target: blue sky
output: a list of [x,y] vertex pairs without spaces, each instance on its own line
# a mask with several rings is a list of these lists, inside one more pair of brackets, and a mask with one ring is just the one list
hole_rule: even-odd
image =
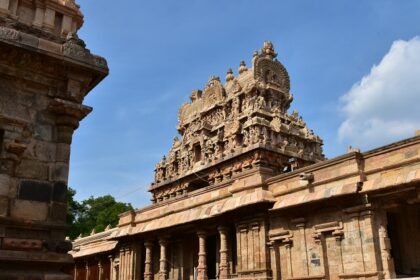
[[291,78],[291,90],[295,98],[291,108],[298,110],[310,127],[324,139],[324,152],[329,159],[345,153],[348,145],[352,144],[365,150],[413,135],[415,128],[420,128],[417,108],[420,103],[419,67],[417,63],[420,54],[420,1],[312,1],[267,1],[257,0],[225,1],[219,0],[149,1],[78,0],[86,21],[79,34],[93,53],[107,57],[111,74],[85,98],[85,103],[95,109],[81,124],[73,138],[69,186],[77,190],[77,199],[110,194],[122,201],[132,203],[136,208],[150,203],[147,185],[152,181],[154,165],[170,148],[176,129],[178,107],[187,100],[193,89],[202,88],[211,75],[217,75],[224,79],[227,68],[232,67],[236,73],[240,60],[245,60],[249,66],[253,50],[261,48],[264,40],[272,40],[280,61],[285,65]]

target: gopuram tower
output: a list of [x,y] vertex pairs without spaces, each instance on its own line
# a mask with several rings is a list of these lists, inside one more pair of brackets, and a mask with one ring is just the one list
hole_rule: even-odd
[[194,90],[190,98],[192,101],[181,106],[179,113],[178,131],[182,139],[175,138],[170,152],[156,166],[155,180],[150,187],[155,204],[204,187],[216,185],[231,179],[243,172],[257,167],[271,175],[280,174],[324,160],[322,152],[322,140],[309,129],[299,114],[295,110],[289,115],[287,111],[293,99],[290,89],[289,75],[284,66],[276,59],[277,55],[271,42],[265,42],[262,50],[254,53],[251,68],[247,67],[243,60],[240,64],[237,77],[229,68],[223,85],[218,77],[211,77],[203,90]]
[[82,104],[84,98],[108,73],[107,63],[104,58],[91,54],[76,33],[83,23],[83,16],[74,0],[0,0],[0,279],[72,279],[60,271],[62,267],[73,262],[72,257],[67,253],[71,248],[71,243],[65,240],[66,224],[66,199],[70,149],[73,134],[82,119],[91,112],[92,108]]

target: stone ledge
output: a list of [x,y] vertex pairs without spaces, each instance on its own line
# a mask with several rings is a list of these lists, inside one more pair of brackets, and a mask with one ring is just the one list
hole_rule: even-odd
[[47,252],[40,252],[18,251],[4,250],[0,250],[0,262],[15,262],[13,261],[21,262],[19,261],[38,263],[50,263],[69,264],[73,264],[73,259],[71,255],[67,254],[63,254]]
[[19,269],[6,269],[1,269],[0,267],[0,280],[9,280],[13,279],[26,280],[31,280],[35,279],[40,280],[71,280],[74,278],[70,275],[64,274],[65,273],[46,272],[42,272],[34,270],[30,271],[24,271],[24,272]]
[[20,228],[20,227],[24,228],[28,227],[29,224],[32,230],[42,230],[49,229],[62,230],[66,230],[70,227],[65,223],[63,222],[41,221],[30,221],[22,219],[13,219],[9,217],[0,217],[0,223],[2,226],[9,227],[16,227]]
[[70,60],[74,63],[83,64],[85,67],[92,68],[107,75],[109,70],[105,59],[99,56],[90,53],[88,49],[74,41],[75,39],[72,38],[68,40],[63,44],[61,44],[51,41],[39,38],[29,34],[11,28],[0,26],[0,41],[8,44],[17,46],[41,53],[64,60]]

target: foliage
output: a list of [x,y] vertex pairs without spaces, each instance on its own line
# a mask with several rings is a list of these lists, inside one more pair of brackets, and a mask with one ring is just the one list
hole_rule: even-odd
[[122,213],[133,209],[132,205],[128,203],[117,202],[111,195],[107,195],[99,197],[91,197],[81,202],[75,201],[74,196],[77,192],[73,189],[69,187],[68,192],[67,222],[70,228],[67,234],[73,240],[81,234],[84,236],[89,235],[93,229],[97,232],[103,231],[108,225],[115,227],[118,222],[118,216]]

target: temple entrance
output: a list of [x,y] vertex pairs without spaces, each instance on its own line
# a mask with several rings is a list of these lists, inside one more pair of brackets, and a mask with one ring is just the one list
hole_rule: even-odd
[[391,210],[387,212],[387,217],[388,223],[387,227],[388,233],[391,243],[391,255],[394,261],[395,271],[398,278],[420,276],[420,204],[414,204],[412,205],[405,205]]
[[207,271],[207,275],[209,280],[214,279],[216,279],[217,275],[217,254],[218,250],[217,241],[217,237],[216,235],[212,235],[207,237],[206,242],[206,247]]

